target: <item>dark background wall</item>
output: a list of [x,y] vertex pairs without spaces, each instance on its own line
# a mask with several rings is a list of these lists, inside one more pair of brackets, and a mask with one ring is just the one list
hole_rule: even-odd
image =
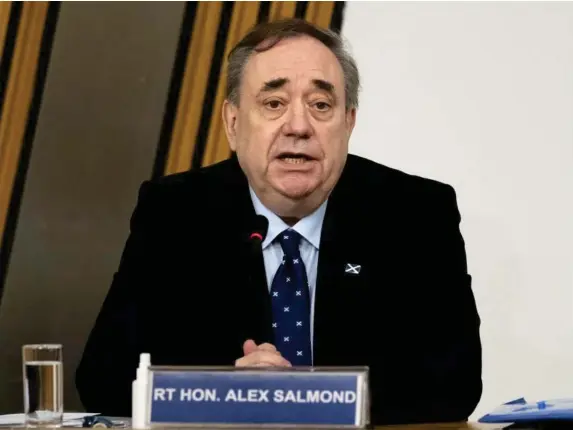
[[67,410],[81,410],[73,383],[73,373],[87,336],[118,262],[139,183],[151,174],[184,7],[184,2],[63,2],[61,6],[33,145],[6,277],[0,312],[0,412],[14,412],[22,409],[21,344],[37,342],[56,342],[65,344],[65,405]]
[[344,2],[4,2],[0,7],[0,413],[10,413],[22,410],[21,345],[28,343],[56,342],[64,344],[65,410],[82,410],[74,385],[74,373],[88,335],[120,259],[139,185],[146,179],[214,163],[231,155],[220,124],[227,53],[252,25],[264,21],[296,16],[340,31]]

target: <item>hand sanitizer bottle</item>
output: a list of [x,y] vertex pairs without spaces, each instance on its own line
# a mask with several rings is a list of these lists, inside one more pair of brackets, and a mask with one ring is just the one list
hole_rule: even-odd
[[147,412],[148,404],[147,400],[148,386],[148,375],[150,363],[150,354],[146,353],[141,353],[140,358],[139,367],[137,368],[136,377],[132,384],[132,429],[144,429],[148,428],[147,417]]

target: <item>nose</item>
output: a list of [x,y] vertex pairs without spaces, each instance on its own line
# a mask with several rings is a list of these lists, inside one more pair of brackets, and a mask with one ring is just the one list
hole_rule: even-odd
[[283,128],[283,132],[286,136],[298,139],[309,139],[313,131],[308,112],[307,111],[303,103],[294,103],[289,106],[289,110]]

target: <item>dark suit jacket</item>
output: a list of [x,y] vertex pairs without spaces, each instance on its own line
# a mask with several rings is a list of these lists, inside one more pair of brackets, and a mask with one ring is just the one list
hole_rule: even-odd
[[[321,238],[315,308],[314,356],[316,366],[329,365],[343,366],[368,365],[371,373],[371,418],[374,425],[466,420],[476,406],[482,393],[481,368],[480,322],[471,288],[455,194],[450,186],[394,170],[350,154],[341,177],[329,199]],[[269,296],[260,248],[254,259],[246,239],[255,215],[246,179],[234,158],[212,166],[143,183],[131,222],[131,231],[116,275],[88,341],[76,375],[77,389],[86,410],[114,416],[131,416],[131,388],[140,352],[150,352],[153,364],[178,365],[232,365],[242,354],[242,343],[248,338],[272,343]],[[362,264],[359,276],[345,274],[345,263]]]

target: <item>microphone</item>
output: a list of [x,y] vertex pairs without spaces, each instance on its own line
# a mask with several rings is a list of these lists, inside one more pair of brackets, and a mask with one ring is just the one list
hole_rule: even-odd
[[265,216],[261,215],[257,215],[253,222],[253,226],[251,231],[249,235],[249,242],[251,242],[253,249],[258,245],[262,244],[265,238],[268,231],[268,220]]
[[[243,340],[252,339],[257,345],[266,342],[270,342],[272,338],[272,333],[267,332],[272,328],[270,322],[272,317],[267,315],[270,311],[269,297],[262,253],[262,244],[265,239],[268,232],[269,221],[264,215],[257,215],[250,222],[250,229],[245,237],[247,243],[246,252],[246,262],[248,285],[250,291],[248,303],[244,304],[251,309],[263,309],[263,315],[258,313],[248,312],[245,323]],[[268,324],[262,322],[268,320]]]

